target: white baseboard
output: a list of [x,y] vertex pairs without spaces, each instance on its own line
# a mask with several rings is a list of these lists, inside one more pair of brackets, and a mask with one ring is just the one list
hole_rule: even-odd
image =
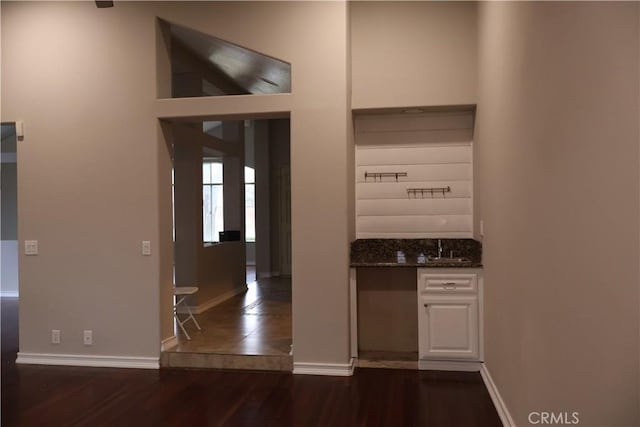
[[350,363],[344,364],[334,364],[312,363],[294,363],[293,374],[312,375],[339,376],[352,376],[354,371],[355,365],[354,359],[351,359]]
[[[190,306],[190,308],[194,314],[200,314],[221,303],[233,297],[246,291],[248,288],[246,284],[230,290],[216,297],[195,306]],[[181,306],[178,310],[178,313],[183,314],[187,312],[185,308]]]
[[426,360],[418,360],[418,370],[432,370],[451,371],[455,371],[476,372],[480,371],[482,363],[480,362],[468,361],[448,361]]
[[87,355],[58,354],[30,353],[18,352],[16,363],[21,364],[52,365],[72,366],[93,367],[129,368],[148,369],[159,369],[159,359],[156,357],[137,357],[115,356]]
[[269,272],[265,273],[263,272],[261,273],[257,273],[257,278],[260,279],[266,279],[280,276],[280,272]]
[[485,364],[481,365],[480,373],[487,389],[493,402],[500,419],[504,427],[514,427],[516,426],[494,382]]
[[0,297],[3,298],[19,298],[19,292],[17,291],[0,291]]
[[173,335],[173,336],[166,338],[161,341],[161,352],[165,351],[177,345],[178,341],[177,336]]

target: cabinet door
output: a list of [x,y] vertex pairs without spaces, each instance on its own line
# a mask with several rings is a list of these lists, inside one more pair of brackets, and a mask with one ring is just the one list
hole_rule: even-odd
[[423,359],[444,360],[478,360],[479,354],[478,300],[476,296],[421,296],[420,301],[419,330],[419,357]]

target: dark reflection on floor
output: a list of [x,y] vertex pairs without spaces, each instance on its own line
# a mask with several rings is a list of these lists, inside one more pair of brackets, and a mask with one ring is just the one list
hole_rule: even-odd
[[268,373],[244,371],[162,369],[158,371],[150,370],[15,365],[18,346],[17,300],[1,300],[2,351],[1,422],[2,426],[223,426],[310,426],[386,426],[499,427],[500,421],[478,373],[451,373],[408,370],[357,369],[353,377],[298,376],[279,372]]

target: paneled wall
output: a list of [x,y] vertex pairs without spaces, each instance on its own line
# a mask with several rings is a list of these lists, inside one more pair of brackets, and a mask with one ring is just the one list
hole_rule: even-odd
[[[375,114],[359,116],[356,120],[356,214],[357,238],[410,238],[473,237],[473,165],[472,161],[473,113],[469,111],[449,111],[414,114]],[[375,176],[370,174],[398,172],[398,176]],[[451,191],[438,191],[445,188]],[[420,189],[413,192],[408,189]]]

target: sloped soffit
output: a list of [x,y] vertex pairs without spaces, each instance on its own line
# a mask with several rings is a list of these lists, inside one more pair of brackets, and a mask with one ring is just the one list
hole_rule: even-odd
[[179,25],[164,21],[170,30],[171,36],[200,59],[210,64],[221,72],[225,74],[239,86],[251,94],[289,93],[291,89],[291,65],[286,62],[201,32]]

